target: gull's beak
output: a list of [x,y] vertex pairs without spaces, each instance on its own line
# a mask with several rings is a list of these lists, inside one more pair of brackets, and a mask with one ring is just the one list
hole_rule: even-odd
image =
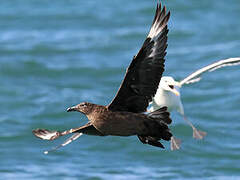
[[180,94],[175,88],[173,89],[169,90],[177,96],[180,96]]
[[76,111],[77,111],[77,107],[75,106],[67,108],[67,112]]

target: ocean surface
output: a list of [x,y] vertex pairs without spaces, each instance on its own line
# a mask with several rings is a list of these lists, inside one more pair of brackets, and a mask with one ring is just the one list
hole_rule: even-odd
[[[76,141],[54,152],[44,156],[43,152],[52,148],[64,141],[66,137],[50,142],[38,139],[32,135],[32,130],[36,128],[43,128],[63,130],[84,125],[88,119],[79,113],[67,113],[66,108],[84,101],[107,105],[114,96],[125,74],[125,70],[141,46],[147,34],[153,19],[157,2],[153,0],[91,0],[87,1],[65,0],[50,1],[44,0],[2,0],[0,4],[0,157],[0,179],[10,179],[39,180],[43,179],[70,180],[80,179],[87,180],[147,180],[156,179],[166,180],[170,179],[179,180],[185,179],[198,180],[240,180],[240,66],[228,67],[204,75],[201,82],[182,87],[182,98],[187,116],[195,126],[209,133],[203,141],[192,139],[192,129],[184,122],[182,117],[176,112],[170,113],[173,120],[171,128],[175,136],[182,139],[182,150],[171,152],[167,141],[165,150],[141,144],[136,137],[106,137],[82,136]],[[240,4],[238,0],[199,0],[166,0],[162,3],[171,11],[171,18],[169,24],[169,34],[165,75],[173,76],[176,80],[180,80],[199,68],[218,60],[240,56]]]

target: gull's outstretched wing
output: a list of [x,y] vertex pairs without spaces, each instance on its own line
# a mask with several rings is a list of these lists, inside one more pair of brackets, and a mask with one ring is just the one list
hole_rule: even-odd
[[133,59],[131,63],[126,72],[125,77],[115,97],[112,102],[108,105],[108,109],[115,111],[126,111],[133,112],[137,113],[146,111],[146,109],[153,96],[155,95],[157,89],[164,70],[164,66],[167,44],[167,35],[168,31],[167,24],[170,16],[170,12],[166,13],[166,8],[161,9],[161,4],[157,6],[156,13],[148,36],[139,52]]
[[185,84],[189,84],[197,82],[201,80],[201,79],[200,75],[206,72],[211,72],[223,67],[228,66],[240,65],[240,57],[235,57],[237,58],[230,58],[218,61],[214,63],[204,67],[196,71],[188,76],[184,79],[180,81],[180,86],[181,86]]
[[59,145],[48,151],[43,152],[46,154],[47,154],[52,151],[54,151],[60,148],[61,147],[68,145],[68,144],[77,139],[82,135],[84,134],[100,136],[102,136],[104,135],[100,132],[89,122],[83,126],[76,128],[60,132],[61,131],[52,131],[45,129],[36,129],[32,131],[35,136],[41,139],[48,140],[54,140],[60,137],[61,136],[63,136],[74,133],[72,136]]
[[68,134],[75,133],[81,133],[91,135],[102,136],[103,134],[98,131],[92,124],[93,123],[88,122],[88,123],[80,127],[71,129],[70,130],[62,131],[52,131],[45,129],[36,129],[31,132],[37,137],[44,140],[54,140],[60,137],[60,136],[64,136]]
[[55,151],[60,148],[69,144],[73,141],[77,139],[82,135],[84,134],[82,133],[76,133],[69,138],[59,145],[55,147],[50,150],[46,151],[44,151],[44,154],[48,154],[50,152]]

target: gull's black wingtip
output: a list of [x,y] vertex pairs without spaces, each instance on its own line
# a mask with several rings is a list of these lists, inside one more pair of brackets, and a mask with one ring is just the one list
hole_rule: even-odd
[[33,129],[32,132],[32,134],[36,136],[37,138],[38,136],[36,135],[40,134],[41,129],[37,128],[38,129]]
[[45,140],[53,140],[59,137],[60,135],[61,134],[57,131],[50,131],[46,129],[41,129],[37,128],[37,129],[32,130],[32,133],[38,138]]

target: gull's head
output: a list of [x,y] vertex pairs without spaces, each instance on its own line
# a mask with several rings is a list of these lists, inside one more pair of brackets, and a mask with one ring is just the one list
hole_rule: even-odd
[[175,81],[172,77],[168,76],[163,76],[165,77],[162,77],[160,82],[160,86],[163,90],[168,91],[173,93],[177,96],[180,96],[179,88],[181,87],[179,83],[180,82]]
[[71,107],[70,106],[67,110],[67,112],[76,111],[80,112],[86,115],[90,114],[94,108],[94,104],[86,102],[82,102],[84,103],[81,103],[75,106]]

